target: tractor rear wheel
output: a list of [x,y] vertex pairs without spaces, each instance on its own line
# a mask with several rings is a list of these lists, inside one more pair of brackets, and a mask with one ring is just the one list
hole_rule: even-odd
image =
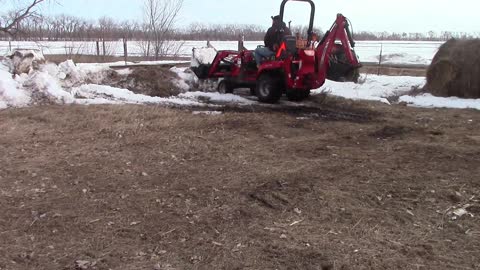
[[310,90],[302,90],[296,89],[287,90],[286,94],[288,99],[288,100],[296,102],[301,101],[308,98],[310,95]]
[[225,80],[222,80],[218,85],[217,90],[218,88],[218,92],[223,94],[232,93],[234,89],[232,84]]
[[281,79],[276,78],[270,74],[261,74],[257,82],[256,89],[256,95],[260,102],[269,103],[276,103],[281,98],[283,91],[283,83]]

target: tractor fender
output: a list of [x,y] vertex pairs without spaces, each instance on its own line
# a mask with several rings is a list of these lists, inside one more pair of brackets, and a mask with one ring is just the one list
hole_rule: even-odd
[[286,86],[287,82],[287,79],[285,73],[283,69],[283,66],[279,66],[275,68],[269,67],[267,67],[263,68],[263,65],[257,73],[257,78],[256,76],[257,82],[261,76],[265,74],[269,74],[270,76],[278,78],[282,78],[282,83],[283,81]]
[[[260,69],[258,73],[257,74],[257,81],[258,81],[260,77],[266,74],[270,75],[272,77],[281,79],[281,81],[283,84],[283,89],[286,89],[287,83],[287,79],[284,71],[283,68],[269,69]],[[284,92],[286,91],[281,91]]]

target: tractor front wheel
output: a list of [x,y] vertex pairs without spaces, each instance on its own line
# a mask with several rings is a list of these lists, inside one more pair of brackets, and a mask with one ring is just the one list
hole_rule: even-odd
[[222,80],[218,85],[218,92],[224,94],[231,93],[229,94],[233,93],[234,88],[233,88],[232,84],[225,80]]
[[296,89],[287,90],[286,94],[288,99],[288,100],[296,102],[302,101],[310,96],[310,90],[302,90]]
[[282,89],[282,81],[269,74],[262,74],[259,78],[257,82],[256,89],[256,95],[260,102],[269,103],[276,103],[281,97],[283,92]]

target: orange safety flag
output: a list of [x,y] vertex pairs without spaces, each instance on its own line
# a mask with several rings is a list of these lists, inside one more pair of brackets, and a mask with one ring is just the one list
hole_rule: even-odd
[[276,58],[279,58],[284,50],[285,52],[286,50],[286,43],[284,42],[283,41],[276,55]]

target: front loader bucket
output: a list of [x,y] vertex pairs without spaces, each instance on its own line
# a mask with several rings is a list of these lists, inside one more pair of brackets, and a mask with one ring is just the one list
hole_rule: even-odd
[[211,65],[217,54],[217,52],[214,48],[208,47],[204,48],[195,48],[192,50],[191,69],[194,73],[199,79],[207,79],[208,77]]
[[193,67],[194,66],[190,67],[190,68],[199,79],[207,79],[208,77],[211,65],[209,64],[200,64],[199,66]]

